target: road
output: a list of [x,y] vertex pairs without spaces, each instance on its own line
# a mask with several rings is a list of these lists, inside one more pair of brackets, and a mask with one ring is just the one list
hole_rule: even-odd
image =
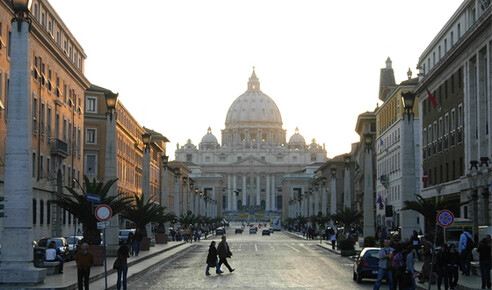
[[[128,289],[208,289],[212,288],[233,289],[372,289],[374,281],[369,281],[358,284],[352,280],[352,261],[328,251],[318,246],[319,241],[306,241],[285,232],[276,232],[270,236],[262,236],[260,231],[256,234],[250,234],[246,231],[242,234],[234,234],[234,228],[229,228],[227,238],[233,256],[228,263],[237,270],[232,274],[223,266],[224,274],[220,275],[215,274],[215,270],[211,270],[212,276],[205,276],[206,258],[211,239],[199,241],[191,247],[157,266],[138,278],[128,282]],[[221,239],[215,236],[213,239],[218,243]]]

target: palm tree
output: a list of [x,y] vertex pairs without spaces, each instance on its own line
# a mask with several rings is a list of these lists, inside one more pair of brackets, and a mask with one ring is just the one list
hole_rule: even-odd
[[149,199],[145,204],[144,199],[140,197],[136,194],[134,194],[133,203],[122,212],[122,217],[127,219],[135,223],[136,229],[141,232],[143,237],[147,237],[148,235],[146,228],[145,229],[146,225],[152,222],[160,222],[169,218],[172,220],[172,214],[165,214],[165,208],[154,202]]
[[331,215],[331,219],[338,221],[344,225],[344,232],[349,232],[352,224],[355,223],[360,220],[363,215],[364,214],[356,209],[345,206],[343,210],[337,210],[336,214]]
[[436,221],[436,216],[438,212],[442,210],[447,209],[453,212],[458,211],[461,206],[466,205],[469,201],[460,203],[456,203],[450,196],[435,196],[429,199],[425,199],[420,195],[416,194],[416,201],[404,201],[404,206],[401,210],[412,210],[417,212],[423,215],[424,217],[425,233],[430,234],[431,238],[435,235],[433,234]]
[[194,214],[190,212],[189,211],[186,215],[182,213],[178,219],[178,220],[182,227],[186,227],[185,228],[198,222],[198,217]]
[[97,227],[97,220],[94,214],[93,207],[93,203],[87,200],[87,193],[95,194],[101,196],[101,204],[105,204],[111,207],[113,215],[119,214],[128,207],[131,202],[130,198],[121,195],[113,196],[108,196],[109,189],[111,188],[118,179],[109,180],[106,184],[104,181],[98,181],[94,178],[91,182],[87,176],[84,176],[84,186],[81,193],[76,192],[74,188],[65,187],[68,191],[68,193],[55,193],[57,199],[50,201],[54,204],[66,210],[77,218],[83,225],[83,241],[88,243],[90,245],[100,245],[101,242],[100,231]]

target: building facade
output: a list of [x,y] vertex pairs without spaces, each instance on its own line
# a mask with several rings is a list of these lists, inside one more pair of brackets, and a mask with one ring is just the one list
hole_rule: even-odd
[[289,212],[288,205],[294,195],[293,188],[283,188],[282,183],[283,177],[287,174],[301,171],[308,165],[314,163],[322,163],[326,161],[326,150],[314,140],[308,146],[298,129],[287,143],[286,132],[282,127],[282,120],[280,111],[274,101],[260,90],[260,82],[253,70],[245,93],[240,96],[233,102],[226,115],[225,126],[221,133],[222,137],[222,144],[218,143],[210,127],[198,146],[188,141],[184,146],[178,147],[175,153],[177,161],[189,162],[195,165],[190,176],[194,179],[209,184],[208,190],[215,193],[218,203],[219,214],[229,215],[233,218],[251,218],[255,216],[265,216],[269,214],[279,216],[288,217]]
[[[31,20],[29,35],[29,52],[30,96],[28,102],[31,114],[29,128],[18,128],[29,130],[32,134],[31,164],[29,168],[31,172],[33,189],[32,210],[32,220],[35,240],[48,236],[57,236],[73,234],[74,228],[78,226],[75,218],[67,212],[51,204],[50,200],[54,199],[54,194],[57,190],[57,178],[63,186],[76,187],[74,180],[80,181],[83,170],[83,132],[84,109],[83,98],[84,92],[90,85],[84,74],[84,63],[86,56],[83,49],[60,18],[48,1],[36,0],[32,4],[30,16]],[[0,56],[0,191],[3,195],[5,167],[7,124],[9,117],[9,93],[11,57],[11,30],[18,29],[16,23],[11,23],[11,19],[14,17],[10,1],[0,1],[0,39],[1,43]]]

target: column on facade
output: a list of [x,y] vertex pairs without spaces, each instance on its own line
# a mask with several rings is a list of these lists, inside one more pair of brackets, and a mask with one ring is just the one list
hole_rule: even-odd
[[323,183],[321,190],[322,197],[321,198],[321,210],[324,216],[325,215],[327,214],[327,195],[326,184]]
[[331,193],[330,206],[330,214],[336,214],[337,208],[337,194],[336,183],[337,181],[336,176],[332,176],[331,179],[331,185],[330,189]]
[[344,173],[344,207],[348,207],[351,208],[351,197],[350,178],[350,168],[349,166],[345,166]]
[[256,185],[257,189],[256,198],[256,205],[259,206],[260,206],[261,202],[261,181],[259,173],[256,178]]
[[274,173],[271,177],[271,185],[272,189],[271,194],[271,210],[274,211],[277,209],[276,206],[276,182],[275,180],[276,176]]
[[308,196],[308,209],[307,207],[308,211],[307,214],[308,217],[313,215],[313,193],[311,192]]
[[[186,212],[190,209],[189,199],[190,191],[191,190],[188,184],[189,183],[185,183],[183,187],[183,212],[187,213]],[[189,182],[189,179],[188,180]]]
[[174,181],[174,213],[178,216],[181,214],[179,206],[180,199],[179,196],[179,176],[175,176]]
[[243,174],[243,177],[242,182],[243,180],[242,187],[242,205],[245,206],[247,205],[247,178],[246,174]]
[[373,181],[372,154],[372,150],[370,147],[365,149],[364,174],[364,231],[363,229],[364,236],[374,236],[375,232],[374,219],[374,196]]
[[271,188],[270,183],[270,175],[268,174],[266,174],[266,196],[265,200],[266,204],[265,205],[265,209],[266,211],[270,211],[271,210],[270,203],[270,192]]
[[315,192],[314,203],[314,214],[317,215],[319,211],[319,200],[320,192],[320,188],[318,188],[320,187],[316,188]]
[[227,176],[227,210],[230,211],[232,210],[232,189],[231,176],[229,173]]
[[[143,151],[142,166],[142,198],[145,204],[149,201],[151,197],[150,180],[150,145],[143,145],[145,146]],[[147,235],[150,236],[152,235],[151,226],[150,222],[145,226],[147,233]],[[119,230],[117,226],[115,233],[116,238],[116,242],[115,247],[118,247],[119,237],[118,238]]]
[[232,178],[233,178],[233,210],[235,211],[239,210],[237,208],[237,177],[235,173]]
[[160,197],[161,206],[168,208],[169,208],[169,196],[168,177],[168,170],[167,166],[163,166],[163,168],[161,172],[162,176],[161,177],[161,199]]

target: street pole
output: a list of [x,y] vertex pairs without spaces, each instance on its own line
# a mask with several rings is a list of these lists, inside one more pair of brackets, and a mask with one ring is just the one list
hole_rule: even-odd
[[433,268],[435,256],[435,252],[437,237],[438,228],[438,224],[436,221],[435,232],[433,245],[432,252],[432,259],[431,263],[430,274],[428,290],[430,290],[431,289],[432,275]]

